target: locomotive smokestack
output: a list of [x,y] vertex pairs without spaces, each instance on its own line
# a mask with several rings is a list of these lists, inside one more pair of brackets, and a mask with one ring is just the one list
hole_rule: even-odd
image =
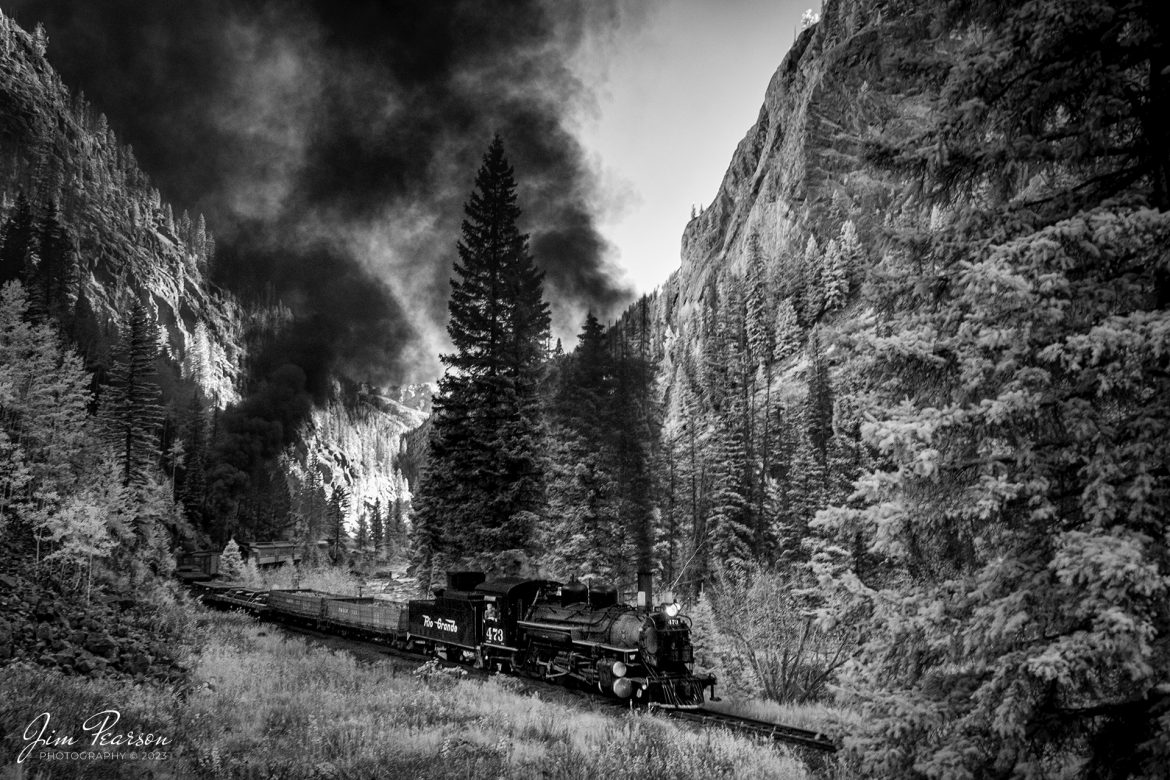
[[653,593],[652,572],[648,571],[639,571],[637,576],[638,578],[638,607],[649,613],[653,608]]

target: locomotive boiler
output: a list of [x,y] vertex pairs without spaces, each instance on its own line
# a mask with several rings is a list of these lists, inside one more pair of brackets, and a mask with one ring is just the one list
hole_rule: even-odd
[[715,685],[713,676],[696,676],[693,671],[693,649],[690,639],[690,622],[674,603],[646,611],[618,603],[613,588],[590,588],[574,583],[557,589],[555,597],[534,604],[526,618],[517,622],[517,628],[526,641],[524,663],[548,679],[568,677],[624,699],[642,699],[663,706],[690,708],[702,705],[704,689]]

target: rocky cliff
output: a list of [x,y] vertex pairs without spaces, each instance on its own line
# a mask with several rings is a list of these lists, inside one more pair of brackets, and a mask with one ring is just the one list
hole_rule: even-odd
[[[247,305],[210,281],[210,265],[215,262],[214,240],[200,215],[176,214],[136,162],[132,149],[120,143],[104,116],[81,95],[73,96],[49,62],[49,41],[39,29],[30,34],[0,12],[0,238],[20,196],[29,199],[38,215],[57,204],[77,262],[76,283],[69,296],[75,312],[68,317],[74,337],[96,371],[109,362],[109,349],[127,323],[133,301],[140,301],[159,327],[161,352],[186,382],[197,385],[211,405],[223,410],[249,393],[250,350],[277,336],[293,315],[279,300]],[[304,421],[285,462],[317,463],[328,488],[344,487],[351,497],[349,525],[354,526],[362,509],[380,498],[383,507],[406,494],[405,483],[394,464],[404,432],[421,424],[430,394],[417,388],[342,390],[346,382],[339,377],[332,392]]]
[[81,96],[73,97],[45,58],[47,43],[41,33],[29,34],[0,13],[0,202],[5,220],[20,191],[37,205],[55,201],[71,234],[78,263],[77,299],[90,311],[100,331],[125,327],[133,299],[142,301],[163,332],[163,351],[220,406],[237,400],[243,353],[242,337],[243,311],[233,297],[209,283],[206,267],[214,246],[200,216],[176,215],[136,164],[131,148],[119,144],[104,117]]
[[881,93],[874,87],[916,41],[910,30],[882,20],[882,3],[863,3],[856,0],[826,0],[820,22],[802,31],[770,81],[757,121],[736,148],[722,182],[710,205],[686,225],[682,238],[680,268],[663,286],[663,296],[676,298],[677,309],[689,315],[713,276],[724,270],[746,275],[749,270],[749,239],[757,236],[761,255],[768,263],[784,265],[803,251],[810,235],[823,247],[839,233],[843,221],[853,220],[864,246],[870,244],[881,207],[888,205],[895,192],[880,183],[858,163],[859,140],[871,126],[912,121],[922,107],[910,94]]

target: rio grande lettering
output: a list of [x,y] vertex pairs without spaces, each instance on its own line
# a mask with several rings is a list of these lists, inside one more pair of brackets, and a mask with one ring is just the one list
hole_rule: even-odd
[[458,633],[457,625],[453,619],[446,618],[432,619],[429,615],[422,615],[424,628],[437,630],[452,633]]

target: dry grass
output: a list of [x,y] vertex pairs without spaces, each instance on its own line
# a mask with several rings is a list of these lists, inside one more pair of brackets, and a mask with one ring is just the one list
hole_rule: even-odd
[[853,711],[840,708],[825,703],[783,704],[768,700],[735,700],[725,699],[719,702],[708,702],[705,706],[709,709],[730,714],[821,732],[835,737],[858,730],[860,723],[860,715]]
[[[147,769],[175,777],[516,778],[541,777],[566,778],[804,778],[808,770],[789,752],[718,731],[694,732],[645,714],[614,715],[557,705],[520,692],[509,678],[470,679],[444,674],[408,674],[389,663],[366,664],[345,653],[326,650],[238,615],[206,615],[208,634],[201,653],[193,662],[195,690],[183,699],[170,691],[59,677],[31,669],[17,670],[0,683],[0,708],[6,732],[5,756],[14,756],[22,745],[19,732],[36,713],[49,710],[60,725],[75,722],[97,708],[122,708],[126,722],[174,736],[174,758],[144,767],[112,763],[108,773],[131,777]],[[54,776],[70,776],[88,767],[76,763],[52,765]],[[30,761],[20,767],[30,778],[47,766]]]

